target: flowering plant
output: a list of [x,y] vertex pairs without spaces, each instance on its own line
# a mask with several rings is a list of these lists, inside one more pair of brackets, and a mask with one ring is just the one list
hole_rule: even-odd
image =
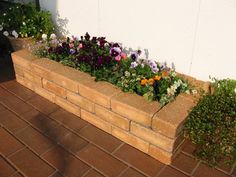
[[51,14],[49,12],[45,11],[37,11],[35,6],[31,4],[23,4],[15,3],[17,4],[13,4],[8,8],[0,13],[1,18],[0,19],[0,31],[6,36],[12,36],[16,38],[21,37],[33,37],[37,39],[40,38],[43,33],[51,34],[53,32],[54,28],[51,18]]
[[158,100],[163,106],[175,98],[179,93],[188,91],[188,84],[182,79],[176,75],[174,69],[168,68],[166,64],[154,61],[155,60],[148,60],[140,59],[141,50],[134,51],[128,56],[124,51],[121,44],[109,42],[108,43],[104,37],[91,37],[87,32],[85,35],[79,38],[75,37],[63,39],[57,39],[55,35],[53,34],[48,38],[46,34],[42,35],[43,40],[39,42],[38,48],[33,49],[36,54],[42,57],[47,57],[69,66],[71,66],[85,72],[89,73],[96,78],[97,81],[104,80],[116,85],[126,92],[134,92],[145,97],[147,100]]

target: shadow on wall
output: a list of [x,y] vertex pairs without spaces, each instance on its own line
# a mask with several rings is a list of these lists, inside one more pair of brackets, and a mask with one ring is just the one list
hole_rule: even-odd
[[40,5],[42,10],[49,10],[52,15],[53,20],[56,27],[56,34],[59,36],[65,36],[69,34],[69,32],[67,28],[68,22],[69,22],[68,18],[64,18],[60,16],[60,12],[58,10],[58,0],[54,0],[50,1],[46,0],[40,0]]

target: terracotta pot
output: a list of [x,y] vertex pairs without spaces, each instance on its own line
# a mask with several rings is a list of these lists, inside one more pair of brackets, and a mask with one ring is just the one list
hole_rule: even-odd
[[20,38],[8,37],[9,40],[11,44],[14,51],[20,50],[23,49],[28,48],[29,45],[33,43],[33,41],[31,37],[27,38]]

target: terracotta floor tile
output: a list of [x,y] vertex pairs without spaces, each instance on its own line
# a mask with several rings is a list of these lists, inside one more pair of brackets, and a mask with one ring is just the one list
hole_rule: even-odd
[[90,169],[90,167],[80,160],[78,159],[74,156],[69,153],[61,147],[59,146],[58,146],[45,153],[42,157],[56,168],[60,171],[59,172],[65,176],[72,177],[76,177],[81,176]]
[[[188,176],[175,169],[169,166],[165,166],[167,167],[157,176],[160,177],[186,177]],[[209,177],[207,176],[201,176],[204,177]]]
[[10,131],[15,134],[16,133],[21,130],[30,125],[28,124],[13,113],[11,111],[7,110],[5,111],[0,113],[0,124],[1,124]]
[[20,142],[13,136],[5,130],[2,128],[0,128],[0,153],[1,153],[6,156],[7,156],[15,152],[24,147],[24,145]]
[[100,174],[100,173],[93,169],[94,170],[90,170],[84,177],[104,177],[104,176]]
[[108,152],[112,152],[118,147],[122,144],[122,141],[121,141],[105,132],[95,127],[95,126],[90,125],[84,128],[80,131],[79,130],[79,135],[86,138],[87,139],[100,147],[108,151]]
[[78,156],[83,160],[97,169],[106,175],[110,177],[115,177],[119,175],[122,171],[126,169],[127,166],[125,164],[111,156],[103,151],[92,145],[88,145],[80,151],[79,150]]
[[49,149],[54,145],[53,142],[46,137],[42,134],[31,127],[27,127],[27,128],[20,132],[21,133],[16,134],[17,138],[18,138],[26,144],[33,150],[38,154],[40,155]]
[[56,173],[49,177],[64,177],[59,173],[58,172]]
[[57,105],[52,103],[46,99],[38,95],[34,97],[27,101],[30,104],[43,113],[47,115],[55,111],[59,108]]
[[194,152],[196,148],[197,147],[188,140],[185,140],[184,144],[183,145],[182,151],[184,152],[192,155]]
[[1,156],[0,157],[0,177],[8,177],[15,173],[16,170]]
[[86,126],[87,125],[89,124],[85,121],[74,115],[73,114],[66,111],[60,108],[61,109],[59,109],[51,114],[50,115],[51,118],[61,123],[65,126],[72,130],[77,132],[78,131],[82,128]]
[[2,84],[2,85],[4,88],[18,96],[20,98],[26,101],[27,100],[31,98],[36,95],[34,92],[21,85],[14,80],[9,81]]
[[181,170],[189,174],[191,174],[195,167],[197,166],[198,162],[198,161],[193,158],[186,155],[182,153],[179,153],[181,154],[177,154],[179,155],[173,160],[172,165]]
[[122,174],[121,177],[145,177],[145,176],[132,168],[128,168],[125,172],[125,173]]
[[49,117],[43,114],[35,109],[33,109],[19,116],[21,117],[21,118],[27,121],[29,121],[36,118],[44,119],[42,118],[46,119],[50,118]]
[[78,152],[88,144],[88,142],[77,135],[73,133],[70,133],[70,134],[64,137],[60,142],[61,145],[66,149],[70,151],[75,154]]
[[121,148],[116,151],[115,156],[116,156],[120,159],[127,162],[128,163],[142,171],[144,173],[150,176],[156,176],[159,171],[164,167],[164,164],[163,164],[151,157],[132,147],[126,144],[124,144]]
[[26,148],[22,150],[9,157],[10,160],[25,174],[30,177],[46,177],[52,174],[55,170],[44,161],[41,159],[35,154],[28,149]]
[[224,174],[225,173],[219,171],[214,168],[212,168],[202,163],[201,163],[194,173],[193,176],[196,177],[209,177],[207,176],[212,177],[228,177],[228,175]]
[[[25,103],[25,102],[18,98],[14,95],[6,91],[1,92],[1,87],[0,90],[0,98],[1,102],[11,110],[18,114],[21,114],[26,112],[32,109],[32,106],[29,105]],[[4,95],[1,95],[2,94]]]
[[10,177],[24,177],[19,173],[15,173],[15,174]]
[[47,136],[53,141],[57,143],[61,141],[61,139],[62,139],[70,133],[70,131],[61,125],[57,125],[59,126],[48,126],[48,132],[47,130],[44,134]]

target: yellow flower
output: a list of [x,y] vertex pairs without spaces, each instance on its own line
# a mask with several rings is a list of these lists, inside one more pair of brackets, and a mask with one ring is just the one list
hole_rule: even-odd
[[147,83],[147,79],[142,79],[141,81],[141,85],[145,85]]
[[166,70],[165,69],[162,73],[162,77],[167,77],[169,74],[170,73]]
[[154,80],[159,81],[161,78],[161,76],[156,75],[154,78]]
[[149,85],[153,85],[154,83],[154,79],[152,78],[151,77],[148,81]]

